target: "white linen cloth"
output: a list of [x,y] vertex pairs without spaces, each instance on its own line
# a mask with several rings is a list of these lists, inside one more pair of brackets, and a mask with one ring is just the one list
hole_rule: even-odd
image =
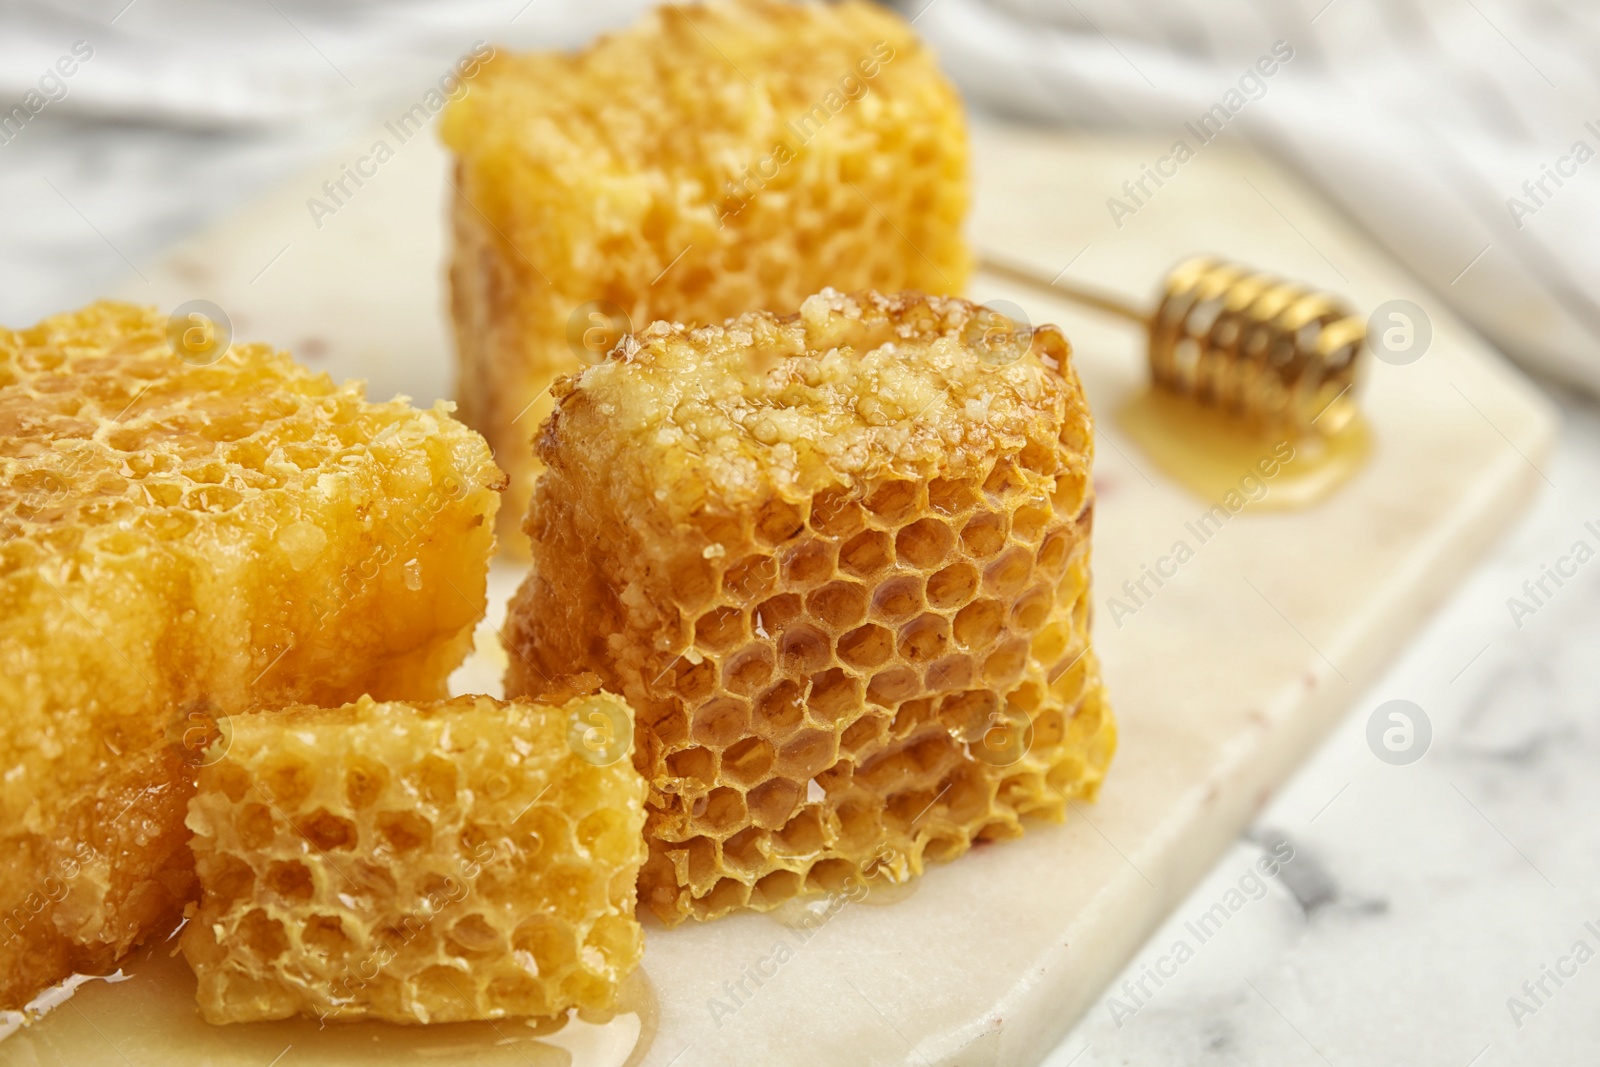
[[1454,309],[1509,354],[1540,369],[1600,391],[1600,6],[1582,0],[1003,0],[901,0],[900,5],[971,99],[994,109],[1062,122],[1181,136],[1280,41],[1294,53],[1228,121],[1226,137],[1244,137],[1321,189]]
[[206,128],[227,128],[278,123],[418,91],[479,40],[515,48],[577,46],[604,28],[629,23],[647,0],[250,0],[0,0],[0,115],[24,97],[78,41],[94,51],[46,108],[116,119]]

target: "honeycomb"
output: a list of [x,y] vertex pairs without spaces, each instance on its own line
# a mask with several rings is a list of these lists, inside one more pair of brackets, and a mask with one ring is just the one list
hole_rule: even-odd
[[149,309],[102,302],[19,331],[0,328],[0,769],[0,1007],[12,1008],[72,972],[103,973],[130,947],[175,925],[194,884],[183,821],[201,745],[227,729],[229,714],[258,704],[341,703],[365,692],[443,697],[446,675],[464,658],[483,607],[501,475],[482,439],[437,408],[365,401],[359,384],[340,386],[262,345],[239,344],[206,363],[181,360],[167,343],[166,318]]
[[527,521],[535,567],[510,606],[508,693],[537,693],[569,672],[592,672],[637,710],[635,762],[651,786],[639,900],[669,925],[855,884],[899,883],[979,842],[1020,835],[1022,816],[1063,817],[1069,797],[1093,798],[1115,748],[1115,728],[1089,641],[1092,424],[1065,339],[1053,326],[1031,330],[956,298],[821,292],[790,317],[752,312],[717,328],[657,323],[624,341],[606,362],[555,383],[556,407],[538,442],[545,465]]
[[442,119],[441,136],[456,157],[451,282],[462,418],[485,434],[512,478],[502,533],[513,544],[539,467],[529,443],[551,406],[546,389],[554,378],[600,360],[621,331],[653,321],[714,322],[754,309],[790,311],[823,286],[959,293],[972,263],[960,230],[969,202],[967,139],[960,101],[910,27],[890,10],[858,0],[831,5],[741,0],[708,4],[663,5],[634,27],[601,39],[579,54],[497,54]]
[[181,947],[196,973],[201,1014],[212,1024],[278,1019],[297,1014],[421,1023],[557,1014],[572,1006],[606,1010],[642,952],[642,933],[635,917],[635,880],[643,859],[644,783],[620,747],[611,761],[595,760],[568,744],[569,725],[596,714],[626,726],[632,715],[616,697],[597,693],[556,706],[475,696],[417,705],[361,700],[334,710],[302,706],[240,719],[224,759],[202,769],[188,819],[203,896],[197,913],[184,930]]

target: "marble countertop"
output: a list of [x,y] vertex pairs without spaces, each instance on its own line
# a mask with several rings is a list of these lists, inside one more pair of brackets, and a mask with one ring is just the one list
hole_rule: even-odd
[[[1593,847],[1600,816],[1600,781],[1588,775],[1600,744],[1600,468],[1600,405],[1557,391],[1566,426],[1533,508],[1459,589],[1313,757],[1261,810],[1258,820],[1173,914],[1046,1062],[1052,1067],[1128,1064],[1406,1064],[1484,1067],[1501,1064],[1587,1064],[1600,1055],[1600,931],[1600,851]],[[16,326],[88,301],[175,241],[336,148],[361,124],[317,123],[279,134],[229,135],[63,121],[30,126],[25,137],[0,147],[0,321]]]
[[[1556,392],[1565,424],[1555,454],[1542,468],[1545,486],[1527,515],[1472,573],[1300,771],[1264,805],[1254,825],[1171,916],[1053,1054],[1047,1067],[1125,1064],[1406,1064],[1448,1067],[1600,1063],[1600,946],[1600,901],[1594,828],[1600,809],[1600,782],[1591,775],[1600,736],[1600,411],[1591,400]],[[1387,717],[1397,709],[1412,718],[1410,763],[1384,745],[1384,732],[1403,748],[1405,723]],[[1293,855],[1267,878],[1259,864],[1285,842]]]

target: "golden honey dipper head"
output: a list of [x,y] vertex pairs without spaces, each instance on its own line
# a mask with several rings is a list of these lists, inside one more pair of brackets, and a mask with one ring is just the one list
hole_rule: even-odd
[[1116,735],[1088,635],[1093,426],[1065,339],[1053,326],[1028,330],[961,299],[823,291],[790,317],[755,312],[709,328],[657,323],[623,340],[605,362],[556,382],[555,409],[538,442],[545,464],[527,520],[535,567],[510,608],[508,694],[545,692],[568,674],[591,671],[637,710],[635,761],[650,786],[640,901],[666,922],[709,917],[874,880],[900,882],[980,841],[1017,836],[1023,815],[1063,816],[1067,798],[1093,796],[1110,760]]
[[1159,305],[1149,321],[1149,362],[1155,386],[1273,428],[1295,433],[1334,436],[1356,415],[1354,391],[1363,363],[1367,324],[1337,297],[1203,255],[1181,263],[1167,277]]

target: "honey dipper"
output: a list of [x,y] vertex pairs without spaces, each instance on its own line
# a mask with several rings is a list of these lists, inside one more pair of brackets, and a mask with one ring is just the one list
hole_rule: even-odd
[[1353,389],[1363,363],[1367,322],[1336,296],[1209,256],[1194,256],[1178,264],[1167,275],[1155,310],[1145,311],[1122,298],[1088,286],[1047,280],[1031,269],[986,256],[981,266],[994,274],[1049,289],[1065,299],[1137,323],[1147,331],[1151,384],[1172,394],[1293,434],[1331,437],[1346,427],[1357,413]]

